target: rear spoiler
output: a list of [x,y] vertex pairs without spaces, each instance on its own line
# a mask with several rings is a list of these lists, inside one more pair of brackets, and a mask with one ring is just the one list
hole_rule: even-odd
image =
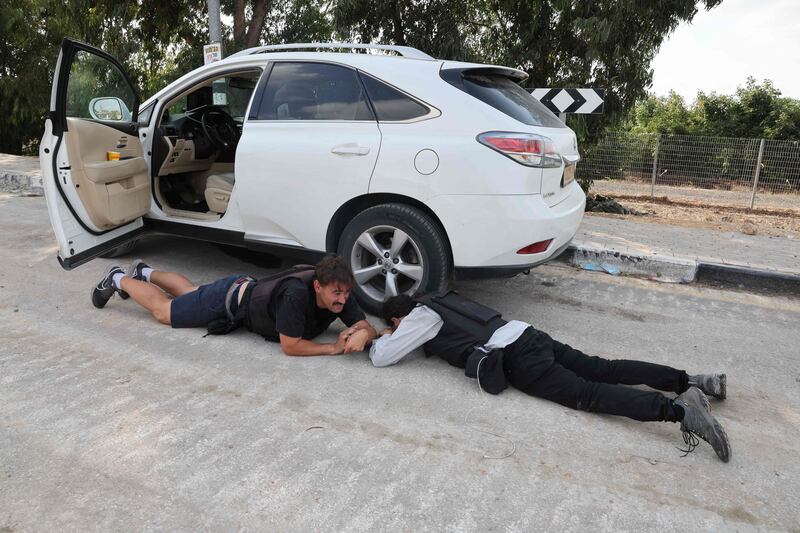
[[477,75],[486,74],[500,75],[510,78],[519,84],[524,81],[529,77],[527,73],[521,70],[508,67],[489,65],[470,64],[466,63],[444,62],[440,70],[440,76],[445,80],[451,83],[465,75],[473,74]]

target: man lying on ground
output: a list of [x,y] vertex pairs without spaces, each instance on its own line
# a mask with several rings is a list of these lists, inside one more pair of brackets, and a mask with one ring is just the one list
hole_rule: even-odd
[[[226,333],[242,325],[272,341],[278,341],[286,355],[335,355],[364,350],[365,345],[377,335],[354,299],[349,298],[354,279],[351,272],[340,256],[327,256],[314,267],[306,265],[259,280],[247,276],[231,275],[205,285],[197,286],[182,274],[152,269],[139,259],[135,260],[126,272],[118,266],[110,266],[92,292],[92,304],[102,309],[115,293],[124,299],[131,298],[150,312],[160,322],[174,328],[207,327],[210,333]],[[348,328],[342,332],[334,343],[318,343],[311,340],[323,332],[339,317]]]
[[[382,367],[397,363],[421,345],[427,356],[438,355],[453,365],[465,369],[469,377],[477,377],[483,390],[496,394],[507,387],[506,381],[527,394],[544,398],[574,409],[629,417],[635,420],[680,422],[687,454],[697,446],[699,437],[711,444],[720,459],[729,462],[731,450],[725,430],[710,413],[710,405],[706,394],[722,399],[726,397],[726,374],[688,375],[685,371],[651,363],[629,360],[608,360],[582,353],[524,322],[503,320],[500,313],[453,292],[438,296],[428,295],[413,299],[405,294],[390,298],[383,305],[382,317],[389,325],[373,343],[369,355],[375,366]],[[657,392],[638,390],[624,385],[642,385],[679,394],[674,399]]]

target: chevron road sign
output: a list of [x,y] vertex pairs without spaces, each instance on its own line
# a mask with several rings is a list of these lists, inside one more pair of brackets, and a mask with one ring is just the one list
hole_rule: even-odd
[[538,88],[529,90],[532,95],[554,113],[599,114],[603,113],[605,89],[577,88],[567,88],[563,89],[551,88]]

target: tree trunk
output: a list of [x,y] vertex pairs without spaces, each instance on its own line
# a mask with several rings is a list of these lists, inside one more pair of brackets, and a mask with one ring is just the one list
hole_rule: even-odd
[[245,37],[245,0],[234,0],[233,7],[233,36],[235,45],[237,50],[241,49],[244,45]]
[[393,36],[394,44],[402,46],[406,45],[402,16],[402,10],[401,1],[396,0],[392,3],[394,8],[392,16],[393,28]]
[[249,25],[245,39],[245,47],[248,48],[257,46],[259,41],[264,22],[269,6],[267,0],[256,0],[253,9],[252,18]]

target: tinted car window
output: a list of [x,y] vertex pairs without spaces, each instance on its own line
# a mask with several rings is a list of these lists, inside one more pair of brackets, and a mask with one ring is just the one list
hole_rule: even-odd
[[377,115],[378,121],[403,121],[421,117],[427,115],[430,111],[430,109],[390,86],[370,76],[361,74],[361,78],[367,90],[368,95]]
[[280,62],[275,64],[269,76],[258,115],[258,120],[334,120],[341,121],[364,120],[374,120],[361,84],[354,70],[336,65],[320,63],[302,63]]
[[459,82],[446,78],[450,83],[474,97],[525,124],[537,126],[560,128],[567,126],[541,103],[509,77],[500,74],[464,72]]

